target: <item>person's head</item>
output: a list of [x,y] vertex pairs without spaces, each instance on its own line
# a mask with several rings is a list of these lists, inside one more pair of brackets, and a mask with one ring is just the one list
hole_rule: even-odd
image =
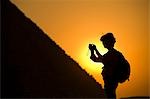
[[104,35],[99,39],[102,41],[102,42],[105,48],[109,49],[113,48],[116,41],[112,33],[108,33]]

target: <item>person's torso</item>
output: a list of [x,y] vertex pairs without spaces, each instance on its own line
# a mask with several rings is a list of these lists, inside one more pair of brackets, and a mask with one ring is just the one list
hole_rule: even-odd
[[103,59],[102,62],[104,65],[102,73],[103,77],[108,78],[114,78],[116,70],[117,70],[119,63],[119,59],[120,61],[119,56],[120,55],[122,55],[120,52],[114,49],[107,52],[107,53],[103,55]]

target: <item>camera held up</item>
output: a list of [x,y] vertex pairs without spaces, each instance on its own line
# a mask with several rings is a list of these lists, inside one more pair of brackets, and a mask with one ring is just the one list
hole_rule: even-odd
[[89,44],[89,49],[91,50],[95,50],[96,48],[97,47],[93,44]]

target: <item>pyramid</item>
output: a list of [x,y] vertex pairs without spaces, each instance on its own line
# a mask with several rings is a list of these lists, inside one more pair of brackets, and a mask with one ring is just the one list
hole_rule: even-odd
[[2,97],[9,98],[9,97],[14,98],[20,97],[27,98],[104,98],[104,93],[102,88],[100,84],[95,81],[95,79],[79,66],[79,64],[73,60],[70,56],[66,54],[64,50],[58,45],[49,37],[34,23],[28,18],[13,4],[8,0],[2,3],[3,8],[2,13]]

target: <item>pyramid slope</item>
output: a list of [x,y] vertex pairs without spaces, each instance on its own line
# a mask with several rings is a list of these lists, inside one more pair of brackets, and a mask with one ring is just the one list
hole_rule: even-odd
[[3,5],[5,9],[2,13],[2,70],[2,97],[40,97],[52,97],[50,98],[59,97],[68,98],[73,97],[78,98],[76,97],[84,98],[82,97],[91,98],[89,97],[98,98],[104,98],[103,90],[100,84],[97,83],[92,76],[90,76],[69,56],[51,39],[45,34],[43,32],[39,27],[28,18],[14,5],[7,0]]

